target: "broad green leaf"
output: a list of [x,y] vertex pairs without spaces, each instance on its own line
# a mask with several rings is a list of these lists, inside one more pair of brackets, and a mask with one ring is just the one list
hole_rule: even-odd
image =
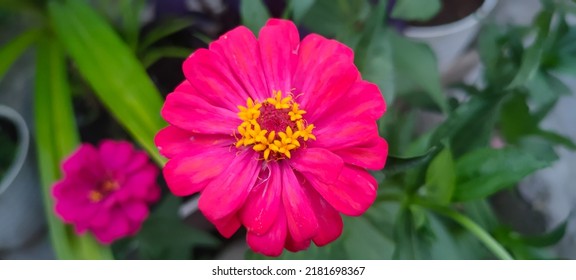
[[72,1],[53,1],[49,3],[49,13],[57,34],[77,66],[78,70],[92,87],[99,98],[115,117],[131,134],[134,138],[161,166],[166,161],[159,154],[153,142],[154,136],[165,124],[159,113],[162,106],[162,98],[143,68],[134,55],[113,30],[101,17],[82,1]]
[[70,227],[63,224],[54,214],[54,201],[52,195],[52,185],[61,178],[60,167],[61,163],[78,145],[79,139],[73,112],[69,85],[67,79],[66,63],[64,53],[57,40],[48,36],[40,41],[37,47],[37,54],[34,108],[35,115],[36,139],[40,176],[42,186],[43,198],[52,246],[58,259],[112,259],[111,250],[98,244],[90,235],[76,236]]
[[395,87],[394,74],[395,76],[393,61],[392,47],[388,39],[391,31],[382,29],[382,32],[377,36],[372,39],[368,51],[368,57],[371,57],[366,63],[362,72],[364,79],[373,82],[377,84],[384,97],[387,104],[392,104],[394,100],[396,88]]
[[530,112],[525,95],[517,94],[505,102],[502,107],[500,118],[501,131],[506,140],[510,143],[517,143],[518,139],[526,135],[532,134],[538,130],[538,123],[530,113]]
[[162,201],[151,215],[144,223],[141,230],[136,237],[137,243],[140,247],[140,257],[146,259],[190,259],[191,255],[192,249],[196,247],[216,247],[220,243],[218,239],[206,232],[194,228],[185,224],[183,220],[178,216],[179,199],[173,196],[168,196]]
[[162,23],[156,27],[152,29],[149,33],[146,34],[142,40],[142,42],[139,46],[139,50],[142,52],[147,48],[161,39],[180,31],[193,25],[193,21],[189,19],[176,18]]
[[484,198],[490,196],[498,191],[512,186],[528,175],[539,169],[549,166],[549,162],[538,160],[533,155],[528,152],[514,148],[493,149],[489,148],[478,149],[465,155],[456,162],[457,178],[457,185],[453,199],[455,201],[465,201]]
[[[436,144],[447,138],[452,138],[456,135],[466,135],[466,138],[471,138],[478,137],[478,131],[470,128],[486,122],[487,122],[496,115],[495,113],[498,109],[503,98],[503,95],[488,95],[484,92],[482,95],[474,96],[465,103],[461,105],[449,115],[448,119],[439,126],[434,133],[431,139],[431,144]],[[470,143],[463,142],[462,144],[468,144]]]
[[394,231],[395,249],[393,257],[395,259],[405,260],[418,259],[430,259],[430,244],[423,238],[426,237],[425,232],[420,231],[415,228],[414,216],[408,208],[401,210],[394,226]]
[[[327,37],[336,37],[340,39],[340,41],[348,41],[341,38],[340,37],[344,34],[354,33],[356,35],[362,31],[355,28],[354,23],[358,20],[367,4],[366,1],[352,0],[315,0],[315,2],[302,19],[302,24],[312,31],[323,35]],[[351,47],[355,47],[351,44],[347,45]]]
[[385,34],[383,24],[386,14],[386,5],[387,1],[380,1],[376,7],[372,11],[362,31],[357,45],[354,46],[355,56],[355,64],[362,73],[374,53],[383,52],[378,49],[386,46],[382,40],[377,40],[378,36],[382,36]]
[[393,61],[397,71],[397,75],[402,77],[421,87],[444,113],[448,112],[447,96],[445,94],[440,82],[440,76],[437,64],[437,60],[435,55],[427,44],[411,41],[393,32],[390,37],[393,49]]
[[447,205],[451,200],[455,188],[456,180],[456,175],[453,157],[449,148],[444,148],[431,162],[426,173],[426,179],[424,189],[423,187],[424,194],[428,199],[442,205]]
[[292,8],[294,21],[299,24],[310,9],[314,4],[316,0],[291,0],[290,4]]
[[23,33],[12,39],[6,44],[0,48],[0,80],[2,80],[4,74],[8,71],[10,67],[23,53],[38,37],[40,33],[39,30],[30,30]]
[[442,146],[434,146],[428,150],[425,154],[418,156],[407,158],[396,157],[392,156],[388,156],[386,166],[383,170],[384,173],[388,175],[397,173],[416,168],[422,166],[426,164],[441,150]]
[[440,0],[400,0],[396,4],[392,13],[392,17],[398,19],[418,21],[425,21],[433,17],[441,10],[442,4]]
[[539,160],[551,163],[555,161],[559,158],[554,148],[554,143],[540,136],[527,136],[519,139],[517,143],[518,148],[529,153]]
[[240,12],[242,24],[249,28],[254,34],[258,34],[260,29],[265,25],[266,21],[270,18],[270,14],[267,8],[264,4],[262,0],[240,0]]
[[554,14],[550,11],[545,10],[540,13],[535,22],[538,28],[538,30],[535,41],[525,52],[523,56],[520,68],[518,72],[512,81],[508,86],[508,88],[512,88],[522,86],[534,76],[540,64],[543,52],[553,15]]
[[490,82],[494,81],[499,77],[495,77],[498,73],[497,65],[500,54],[501,49],[497,42],[500,35],[501,27],[494,24],[487,24],[482,30],[479,36],[478,40],[478,44],[477,48],[483,65],[486,69],[484,72],[485,74],[485,78]]
[[344,249],[346,252],[348,259],[372,259],[376,260],[381,259],[391,259],[394,252],[394,243],[380,232],[364,217],[355,217],[351,218],[345,217],[345,226],[350,230],[346,230],[342,237],[344,241]]

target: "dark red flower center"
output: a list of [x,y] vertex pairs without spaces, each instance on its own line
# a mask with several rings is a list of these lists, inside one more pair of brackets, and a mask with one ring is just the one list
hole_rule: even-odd
[[98,202],[102,200],[108,196],[119,188],[119,185],[117,181],[112,179],[109,179],[105,180],[92,190],[90,192],[88,196],[91,201],[94,202]]

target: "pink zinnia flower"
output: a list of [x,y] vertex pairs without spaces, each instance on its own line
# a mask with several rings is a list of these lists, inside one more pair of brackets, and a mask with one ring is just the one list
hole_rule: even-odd
[[326,245],[340,236],[343,226],[340,214],[355,216],[364,214],[376,197],[377,183],[366,169],[377,170],[383,168],[387,157],[387,142],[379,137],[376,121],[385,111],[385,103],[377,86],[362,80],[353,62],[353,50],[338,42],[312,33],[300,41],[296,27],[289,21],[272,19],[261,29],[258,40],[246,27],[241,26],[229,32],[210,44],[209,49],[198,49],[184,62],[183,69],[186,80],[169,94],[162,110],[162,116],[171,124],[158,133],[155,140],[160,152],[170,159],[162,171],[173,194],[184,196],[200,192],[199,209],[217,228],[224,237],[231,237],[243,224],[247,230],[247,242],[254,251],[273,256],[281,254],[284,247],[293,252],[306,249],[312,240],[318,246]]
[[150,162],[146,153],[134,149],[131,143],[123,141],[104,140],[97,148],[89,144],[83,144],[68,158],[64,161],[62,166],[64,178],[53,186],[53,194],[56,200],[55,211],[65,222],[73,225],[78,235],[90,230],[101,243],[108,244],[120,238],[133,235],[138,231],[149,213],[148,206],[159,199],[160,189],[156,182],[159,171],[157,167]]

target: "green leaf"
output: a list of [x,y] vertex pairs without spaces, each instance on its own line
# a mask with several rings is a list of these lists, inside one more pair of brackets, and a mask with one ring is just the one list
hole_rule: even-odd
[[495,149],[487,148],[479,149],[465,155],[456,162],[457,178],[457,185],[453,199],[455,201],[464,201],[484,198],[490,196],[498,191],[512,186],[528,175],[539,169],[549,166],[549,162],[536,159],[533,155],[528,152],[514,148]]
[[391,30],[382,30],[382,32],[371,40],[371,44],[368,48],[368,57],[370,58],[366,63],[362,72],[364,79],[375,83],[379,88],[387,103],[388,104],[392,104],[395,96],[395,83],[394,78],[395,72],[394,70],[392,48],[389,38]]
[[150,49],[146,51],[142,58],[142,63],[145,68],[149,67],[159,60],[163,58],[181,58],[183,59],[188,57],[195,50],[181,47],[169,46],[166,47],[158,47]]
[[[358,21],[361,16],[362,12],[368,5],[367,1],[349,0],[340,0],[336,1],[332,0],[315,0],[315,2],[302,19],[302,24],[314,32],[321,34],[327,37],[336,37],[341,39],[341,41],[347,42],[340,37],[344,34],[351,34],[359,36],[359,33],[367,29],[357,29],[354,23]],[[354,47],[353,43],[347,46]]]
[[341,238],[343,238],[344,246],[348,259],[357,259],[361,260],[372,259],[376,260],[381,259],[391,259],[394,251],[394,243],[380,232],[367,220],[363,217],[345,217],[345,227],[349,228]]
[[538,129],[538,122],[530,113],[530,112],[525,95],[517,94],[503,104],[500,117],[501,131],[506,140],[510,143],[516,143],[523,136],[535,133]]
[[190,259],[193,247],[214,247],[219,245],[220,241],[208,233],[191,227],[185,224],[183,220],[178,215],[179,199],[173,196],[167,196],[158,206],[152,214],[144,223],[141,230],[136,237],[137,243],[140,247],[140,257],[146,259]]
[[556,133],[556,132],[540,129],[537,133],[537,135],[551,142],[562,145],[566,148],[572,150],[572,151],[576,150],[576,145],[571,139],[566,136]]
[[494,77],[498,72],[497,67],[501,49],[497,42],[500,35],[501,28],[495,24],[487,24],[482,30],[479,36],[478,41],[478,51],[483,64],[486,69],[484,72],[486,77],[488,81],[493,82],[498,77]]
[[437,64],[437,60],[435,55],[427,44],[411,41],[393,32],[390,37],[393,49],[393,59],[397,72],[398,76],[408,80],[421,87],[444,113],[448,112],[447,96],[445,95],[440,82],[440,76]]
[[430,200],[442,205],[448,205],[451,200],[455,188],[456,180],[456,175],[453,157],[449,148],[444,148],[432,161],[429,166],[426,173],[426,183],[423,189],[425,196]]
[[430,244],[424,239],[422,233],[415,228],[415,223],[413,213],[408,209],[402,209],[400,212],[394,227],[394,239],[396,244],[393,258],[402,260],[419,259],[430,259]]
[[100,245],[89,235],[78,236],[74,234],[71,228],[65,225],[54,215],[54,201],[52,195],[52,185],[61,178],[60,168],[61,162],[77,147],[79,140],[73,112],[64,52],[56,39],[47,36],[38,43],[37,54],[34,107],[35,119],[37,152],[45,211],[47,218],[51,241],[56,257],[60,259],[111,259],[112,255],[109,249]]
[[293,16],[295,23],[300,23],[304,17],[310,9],[314,4],[316,0],[291,0],[290,4],[291,4],[292,9],[293,13]]
[[408,158],[404,158],[392,156],[388,155],[386,166],[383,170],[384,173],[388,175],[394,174],[422,166],[426,164],[441,150],[442,146],[434,146],[428,150],[425,154],[418,156]]
[[185,29],[193,25],[193,21],[189,19],[176,18],[164,22],[154,28],[148,33],[146,35],[142,40],[142,42],[139,47],[139,51],[143,51],[150,46],[160,40],[175,33]]
[[39,30],[30,30],[23,33],[12,39],[6,44],[0,48],[0,81],[9,69],[12,64],[16,61],[31,44],[37,39],[40,32]]
[[260,29],[264,26],[267,20],[271,17],[269,12],[267,8],[261,0],[240,0],[240,12],[242,24],[249,28],[254,34],[258,34]]
[[114,116],[131,134],[138,143],[161,165],[166,161],[160,156],[153,142],[155,134],[166,125],[159,113],[162,106],[162,98],[136,57],[104,20],[82,1],[50,1],[49,6],[49,13],[58,36],[70,54],[82,75],[92,87],[99,98]]
[[527,48],[522,58],[522,62],[518,72],[512,81],[508,86],[508,88],[512,88],[525,85],[526,82],[532,79],[540,64],[543,52],[553,15],[554,14],[550,11],[545,10],[540,13],[535,22],[538,29],[535,41],[529,48]]
[[425,21],[433,17],[441,10],[442,4],[440,0],[402,0],[397,2],[392,13],[392,17],[398,19],[420,21]]
[[[503,98],[503,95],[488,95],[484,92],[482,95],[474,96],[468,101],[460,106],[449,115],[448,119],[439,126],[434,133],[431,139],[431,144],[436,144],[447,138],[453,138],[456,134],[465,135],[469,138],[478,138],[478,130],[472,130],[471,127],[477,127],[481,124],[487,122],[496,115],[500,103]],[[466,142],[458,142],[461,144],[471,144]]]
[[567,221],[566,221],[548,233],[543,235],[535,236],[519,236],[517,239],[521,242],[528,245],[535,247],[547,247],[552,246],[558,243],[564,236],[566,232],[567,226]]

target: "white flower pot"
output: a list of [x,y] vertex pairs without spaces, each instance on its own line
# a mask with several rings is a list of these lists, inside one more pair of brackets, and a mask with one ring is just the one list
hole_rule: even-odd
[[427,43],[435,53],[437,57],[439,70],[444,73],[455,63],[457,58],[461,55],[475,38],[481,27],[482,22],[494,9],[499,0],[484,0],[484,2],[477,11],[460,20],[450,23],[441,25],[425,27],[416,27],[410,26],[406,28],[404,33],[406,37],[419,41]]
[[22,246],[41,231],[44,225],[44,217],[38,185],[35,162],[31,153],[30,134],[25,121],[19,113],[7,106],[0,105],[0,118],[9,121],[17,128],[18,147],[11,165],[0,180],[0,252],[12,250]]

